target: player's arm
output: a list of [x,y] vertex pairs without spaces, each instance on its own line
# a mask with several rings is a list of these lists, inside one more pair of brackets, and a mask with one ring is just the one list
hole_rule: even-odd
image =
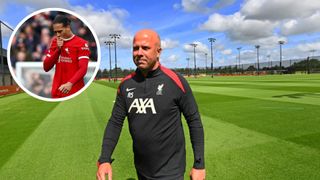
[[49,50],[46,55],[46,57],[43,63],[43,67],[46,72],[50,71],[57,62],[60,55],[61,49],[61,45],[62,47],[63,43],[62,39],[58,39],[56,38],[52,40]]
[[122,93],[122,89],[120,84],[118,91],[115,103],[113,107],[112,114],[109,120],[105,129],[103,140],[101,153],[100,157],[98,161],[98,166],[97,177],[99,180],[99,177],[104,180],[105,174],[109,174],[108,175],[110,179],[110,174],[112,175],[111,163],[112,161],[111,157],[114,150],[118,141],[126,114],[127,114],[126,107],[125,99]]
[[74,84],[80,80],[84,80],[83,79],[87,72],[88,64],[89,60],[87,59],[83,59],[79,60],[79,67],[75,74],[72,77],[69,81],[70,82],[73,84]]
[[78,52],[79,69],[78,70],[69,81],[70,83],[74,84],[79,81],[83,79],[87,71],[88,64],[90,55],[90,51],[87,42],[83,42],[81,46],[79,47]]
[[197,177],[205,177],[205,173],[204,148],[204,133],[202,124],[201,120],[196,101],[195,100],[190,87],[186,80],[181,76],[179,74],[179,77],[185,89],[185,93],[181,96],[179,102],[179,106],[187,122],[189,129],[190,135],[193,151],[194,157],[194,161],[193,168],[190,173],[190,174],[194,180]]
[[87,72],[88,65],[90,53],[89,49],[86,44],[88,43],[83,43],[83,44],[80,48],[79,46],[78,63],[79,67],[77,71],[76,72],[67,83],[63,84],[59,87],[59,90],[63,93],[69,93],[69,92],[74,84],[83,79]]
[[68,93],[71,89],[74,84],[80,80],[82,80],[84,77],[87,71],[88,63],[88,59],[84,59],[80,61],[79,62],[79,68],[69,81],[67,83],[63,84],[59,87],[59,90],[63,93]]

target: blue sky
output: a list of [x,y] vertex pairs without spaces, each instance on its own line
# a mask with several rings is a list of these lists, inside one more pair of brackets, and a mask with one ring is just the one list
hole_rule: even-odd
[[[39,9],[56,7],[71,10],[85,18],[94,29],[99,39],[101,47],[101,68],[109,68],[108,52],[103,42],[109,39],[108,34],[113,33],[121,33],[118,45],[118,66],[125,68],[135,68],[132,60],[131,49],[132,37],[137,30],[144,28],[152,28],[160,34],[162,41],[163,52],[161,56],[161,63],[171,68],[187,66],[186,58],[190,57],[193,61],[193,50],[189,44],[197,42],[197,66],[205,67],[205,53],[208,53],[208,67],[210,59],[210,45],[208,41],[209,36],[217,39],[214,45],[214,66],[236,64],[238,53],[237,47],[241,47],[241,63],[254,63],[256,59],[256,51],[253,45],[260,44],[260,61],[267,61],[267,55],[270,55],[272,60],[279,61],[279,39],[286,42],[283,48],[283,59],[304,58],[311,55],[311,50],[316,50],[313,55],[318,55],[320,47],[320,0],[306,0],[302,2],[294,0],[221,0],[216,1],[200,0],[147,1],[117,0],[93,1],[83,0],[79,1],[73,0],[57,0],[53,1],[35,0],[11,0],[0,2],[0,20],[15,28],[22,19],[29,14]],[[11,32],[2,27],[4,37],[2,45],[6,46]],[[112,51],[112,60],[114,60],[114,55]]]

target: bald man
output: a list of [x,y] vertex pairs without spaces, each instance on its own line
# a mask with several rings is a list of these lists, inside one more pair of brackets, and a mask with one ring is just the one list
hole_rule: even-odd
[[193,149],[194,159],[193,167],[190,172],[190,175],[193,180],[205,180],[204,151],[204,134],[199,112],[190,87],[185,79],[180,75],[165,67],[160,64],[159,59],[162,50],[159,36],[154,30],[144,29],[136,33],[133,42],[133,61],[137,67],[136,71],[123,79],[118,88],[116,99],[111,116],[106,127],[103,142],[101,155],[98,161],[97,179],[104,180],[107,174],[109,180],[112,179],[111,157],[120,135],[124,119],[127,115],[130,131],[133,142],[134,162],[139,180],[183,180],[184,176],[186,163],[185,140],[181,119],[182,112],[188,124]]

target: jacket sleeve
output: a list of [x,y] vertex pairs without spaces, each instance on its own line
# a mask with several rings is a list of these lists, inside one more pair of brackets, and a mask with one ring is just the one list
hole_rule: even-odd
[[111,163],[111,157],[119,138],[122,129],[124,118],[125,120],[126,112],[126,106],[125,99],[121,93],[121,83],[120,85],[117,94],[116,100],[112,111],[112,114],[109,120],[105,129],[105,131],[102,144],[102,149],[100,157],[98,161],[99,165],[100,164],[107,162]]
[[89,44],[85,41],[83,41],[78,50],[78,54],[79,68],[77,71],[72,77],[69,81],[70,82],[73,84],[74,84],[80,80],[82,80],[84,77],[86,75],[89,61],[90,51],[88,45]]
[[86,74],[87,72],[88,63],[88,59],[82,59],[84,60],[79,61],[79,69],[77,71],[72,77],[69,81],[70,82],[73,84],[74,84],[80,80],[82,80]]
[[187,81],[186,81],[180,74],[179,77],[185,89],[185,91],[180,98],[179,103],[180,110],[183,114],[187,122],[189,129],[192,146],[194,155],[194,162],[193,167],[197,169],[204,169],[205,167],[204,154],[204,132],[200,116],[198,109],[197,104],[192,93],[192,91]]
[[57,42],[56,39],[57,38],[53,39],[51,43],[50,48],[47,53],[46,56],[46,57],[43,63],[43,67],[46,72],[50,71],[57,62],[60,54],[60,50],[57,46]]

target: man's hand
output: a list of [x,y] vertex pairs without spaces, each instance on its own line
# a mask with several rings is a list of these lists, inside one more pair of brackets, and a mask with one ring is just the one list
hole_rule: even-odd
[[68,83],[63,84],[59,87],[59,91],[65,94],[69,93],[73,85],[71,82],[66,82]]
[[108,180],[112,180],[112,168],[110,163],[102,163],[104,164],[100,164],[98,168],[98,170],[96,174],[97,180],[105,180],[105,175],[108,174]]
[[198,169],[192,168],[190,172],[190,176],[191,180],[205,180],[205,169]]
[[63,39],[59,37],[57,37],[57,45],[60,50],[63,45]]

